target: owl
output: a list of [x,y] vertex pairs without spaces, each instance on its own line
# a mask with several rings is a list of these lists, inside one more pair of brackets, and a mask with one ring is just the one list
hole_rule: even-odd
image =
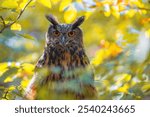
[[73,23],[69,24],[65,24],[59,23],[57,19],[54,16],[50,15],[46,15],[47,20],[51,23],[46,34],[46,42],[43,54],[42,55],[39,59],[36,65],[35,69],[35,73],[28,86],[25,93],[25,99],[94,99],[97,97],[97,93],[95,88],[94,85],[94,78],[93,71],[90,66],[89,60],[85,52],[83,41],[83,35],[82,30],[78,27],[83,23],[84,19],[84,15],[75,20]]

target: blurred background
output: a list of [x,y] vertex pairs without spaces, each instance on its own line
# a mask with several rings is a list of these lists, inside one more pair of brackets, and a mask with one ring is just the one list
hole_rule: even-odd
[[87,54],[95,70],[95,85],[99,93],[99,99],[115,99],[119,100],[124,99],[150,99],[150,0],[1,0],[0,3],[0,99],[16,99],[16,97],[21,97],[34,72],[34,67],[38,59],[41,55],[43,51],[45,42],[45,34],[50,24],[45,17],[46,14],[52,14],[57,17],[60,22],[65,23],[71,23],[78,17],[83,15],[87,18],[81,27],[84,34],[84,43]]

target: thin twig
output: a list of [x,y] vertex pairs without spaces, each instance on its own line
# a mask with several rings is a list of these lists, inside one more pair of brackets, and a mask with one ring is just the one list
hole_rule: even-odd
[[1,29],[0,33],[2,33],[6,26],[5,22],[2,16],[0,16],[0,20],[1,19],[3,24],[3,28]]
[[7,90],[2,98],[8,100],[7,96],[9,92],[8,90]]
[[16,20],[15,20],[12,22],[6,25],[4,20],[2,16],[0,16],[1,19],[3,23],[3,27],[0,31],[1,34],[4,30],[12,25],[17,22],[22,15],[25,10],[27,7],[33,0],[29,0],[28,2],[20,12],[17,17]]
[[0,16],[0,18],[2,21],[4,28],[5,26],[6,25],[4,20],[2,16]]

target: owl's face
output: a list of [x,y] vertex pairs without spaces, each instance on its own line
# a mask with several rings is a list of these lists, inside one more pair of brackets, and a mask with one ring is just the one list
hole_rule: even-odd
[[82,32],[80,28],[79,27],[84,20],[84,17],[81,17],[77,19],[74,23],[70,24],[62,24],[58,23],[56,19],[51,15],[47,16],[46,16],[48,20],[53,24],[51,25],[50,26],[46,35],[46,42],[47,46],[53,47],[59,49],[71,51],[75,51],[78,47],[82,47],[83,45],[82,36]]

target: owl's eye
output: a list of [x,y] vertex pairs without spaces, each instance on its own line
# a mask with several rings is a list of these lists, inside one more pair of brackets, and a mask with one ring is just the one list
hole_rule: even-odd
[[60,32],[59,31],[55,31],[53,32],[54,36],[58,37],[60,34]]
[[70,31],[68,34],[69,37],[73,37],[75,34],[75,32],[74,31]]

